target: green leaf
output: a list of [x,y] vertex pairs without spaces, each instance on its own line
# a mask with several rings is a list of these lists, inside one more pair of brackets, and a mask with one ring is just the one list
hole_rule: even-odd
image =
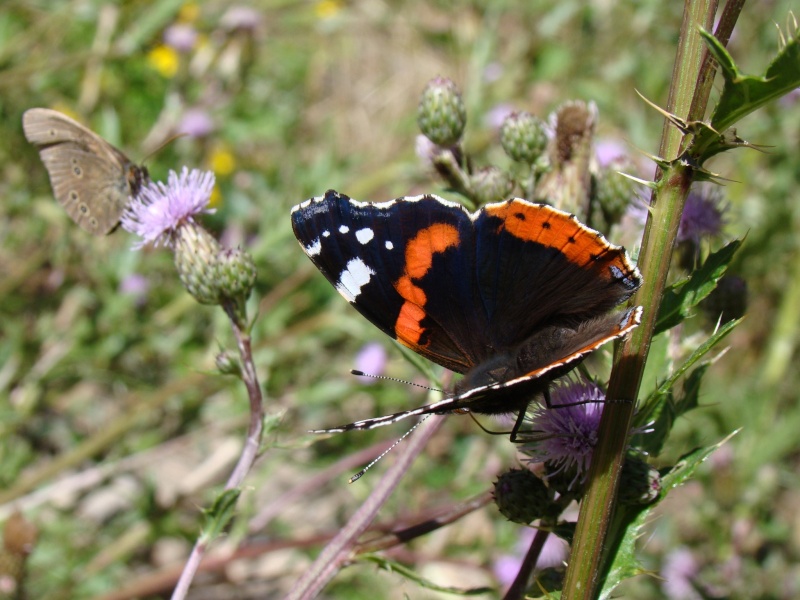
[[673,388],[677,382],[713,348],[725,338],[742,320],[731,320],[722,326],[690,355],[686,361],[646,399],[641,404],[634,418],[634,426],[641,427],[653,422],[651,433],[634,435],[632,445],[652,455],[658,456],[676,419],[689,410],[697,406],[700,383],[709,363],[705,363],[700,366],[687,377],[683,387],[683,394],[679,400],[675,402]]
[[719,280],[725,273],[735,253],[741,244],[741,240],[735,240],[708,257],[701,267],[694,271],[689,278],[673,285],[666,292],[659,308],[659,313],[654,334],[656,335],[679,324],[690,315],[694,307],[714,290]]
[[438,585],[422,577],[412,570],[399,563],[378,555],[368,554],[359,558],[362,560],[369,561],[390,572],[395,572],[410,580],[415,582],[423,588],[439,592],[447,593],[464,596],[470,596],[486,594],[492,594],[496,591],[491,587],[471,588],[460,588]]
[[215,500],[211,507],[204,510],[205,516],[205,522],[201,537],[201,541],[207,544],[219,536],[233,517],[235,509],[240,493],[239,489],[224,490]]
[[726,49],[712,34],[701,28],[700,32],[718,63],[724,79],[724,85],[720,99],[715,108],[711,118],[711,128],[698,133],[692,153],[700,163],[725,147],[725,142],[719,136],[744,117],[767,103],[784,95],[800,86],[800,39],[796,34],[792,35],[762,76],[750,76],[742,74]]
[[661,492],[658,499],[653,503],[643,507],[619,505],[612,524],[610,540],[617,540],[617,543],[610,546],[609,557],[613,557],[608,573],[605,578],[599,597],[602,600],[610,599],[617,586],[627,578],[648,572],[636,557],[636,541],[641,537],[643,528],[646,524],[654,508],[671,490],[687,481],[694,473],[699,465],[733,436],[735,432],[712,446],[696,449],[685,455],[667,472],[661,477]]

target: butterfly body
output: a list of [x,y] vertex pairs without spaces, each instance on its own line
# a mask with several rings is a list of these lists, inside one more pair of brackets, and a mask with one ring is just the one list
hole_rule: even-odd
[[51,109],[33,108],[23,114],[23,129],[26,137],[37,149],[48,172],[54,194],[69,216],[84,230],[95,235],[105,235],[114,230],[129,202],[149,180],[147,169],[132,162],[126,155],[93,132],[65,115]]

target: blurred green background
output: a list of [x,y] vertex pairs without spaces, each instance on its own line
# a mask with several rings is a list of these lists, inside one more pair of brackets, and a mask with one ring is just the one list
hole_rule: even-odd
[[[247,400],[242,385],[214,373],[214,354],[234,343],[222,310],[197,305],[179,285],[169,252],[159,248],[131,252],[132,238],[124,232],[92,239],[73,224],[54,200],[40,157],[22,136],[21,114],[37,105],[67,112],[147,166],[155,180],[183,166],[213,169],[217,175],[216,214],[204,221],[228,246],[244,246],[255,258],[259,278],[252,302],[256,361],[274,420],[263,455],[248,480],[237,523],[221,547],[231,549],[250,531],[251,554],[197,579],[195,597],[281,597],[323,543],[317,536],[334,533],[367,495],[383,465],[352,487],[345,481],[362,463],[342,467],[341,460],[406,431],[386,428],[317,440],[305,431],[412,407],[425,401],[421,392],[394,382],[365,385],[348,374],[365,343],[377,342],[388,352],[387,374],[408,379],[420,377],[387,339],[344,302],[303,255],[290,230],[289,209],[331,187],[360,200],[382,200],[419,192],[447,193],[415,153],[417,98],[428,79],[441,74],[459,83],[468,109],[466,147],[480,162],[509,166],[498,145],[497,118],[508,106],[544,117],[566,99],[592,100],[599,109],[598,142],[615,143],[637,161],[637,148],[656,153],[662,120],[635,93],[665,105],[683,3],[542,1],[528,2],[205,2],[8,1],[0,6],[0,193],[0,523],[18,509],[39,531],[27,568],[29,598],[152,597],[152,573],[180,565],[202,522],[202,511],[228,475],[247,426]],[[737,133],[748,141],[769,146],[766,153],[744,150],[721,156],[709,166],[726,178],[726,239],[748,236],[732,270],[749,283],[749,314],[703,382],[701,408],[680,421],[658,466],[742,428],[704,467],[697,479],[666,498],[641,545],[642,560],[654,572],[628,582],[622,596],[641,598],[791,598],[800,593],[799,442],[797,347],[800,321],[800,250],[797,242],[800,100],[796,93],[742,121]],[[486,436],[468,418],[453,416],[379,516],[384,526],[416,522],[489,488],[497,473],[518,463],[506,438]],[[492,505],[388,555],[442,585],[499,587],[523,529],[505,521]],[[779,46],[775,22],[784,25],[790,1],[747,5],[728,49],[747,73],[762,73]],[[342,572],[325,597],[360,598],[433,598],[441,595],[364,562]],[[663,341],[665,361],[703,340],[707,324],[676,333]],[[677,591],[653,575],[699,582]],[[302,485],[291,503],[279,496]],[[647,162],[638,175],[653,177]]]

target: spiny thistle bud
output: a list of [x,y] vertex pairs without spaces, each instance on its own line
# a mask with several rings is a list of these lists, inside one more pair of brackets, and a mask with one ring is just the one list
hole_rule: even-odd
[[544,124],[541,120],[527,112],[514,112],[504,120],[501,130],[501,144],[507,155],[515,161],[527,164],[533,164],[542,154],[547,146],[548,140]]
[[476,204],[481,205],[491,202],[497,202],[506,199],[512,192],[514,188],[514,183],[508,175],[500,169],[492,166],[483,168],[471,175],[470,180],[471,195]]
[[513,469],[502,474],[494,484],[494,498],[500,512],[510,521],[522,524],[527,524],[546,515],[551,506],[548,490],[544,483],[530,471],[525,469]]
[[596,177],[596,200],[602,212],[607,226],[619,223],[627,208],[637,196],[636,189],[636,182],[620,174],[630,168],[631,164],[623,159],[613,161],[608,168],[603,168]]
[[657,499],[661,490],[661,484],[660,475],[658,471],[640,458],[632,456],[627,456],[623,465],[620,477],[619,494],[619,502],[624,505],[644,505],[649,504]]
[[225,295],[221,287],[222,281],[220,277],[218,259],[221,249],[217,241],[204,229],[194,224],[188,224],[176,229],[173,234],[174,252],[174,261],[182,283],[189,293],[201,304],[219,304]]
[[466,110],[460,93],[454,82],[447,78],[437,77],[428,83],[422,93],[418,108],[418,125],[422,133],[436,145],[446,147],[455,145],[461,138],[466,122]]
[[234,354],[226,350],[222,350],[216,355],[215,360],[216,365],[220,373],[224,375],[232,375],[241,376],[241,365],[237,356]]
[[566,469],[551,462],[545,462],[543,465],[543,477],[546,482],[548,487],[562,496],[571,496],[575,498],[581,498],[584,492],[585,482],[585,473],[579,473],[576,477],[576,470],[574,466]]
[[238,249],[223,249],[218,257],[219,267],[219,274],[221,278],[220,288],[224,296],[231,298],[243,297],[245,299],[250,295],[256,279],[256,269],[252,258],[248,253]]
[[730,275],[725,275],[717,282],[717,286],[703,301],[701,305],[707,316],[714,321],[728,322],[733,319],[741,318],[747,312],[748,290],[746,281],[738,276]]

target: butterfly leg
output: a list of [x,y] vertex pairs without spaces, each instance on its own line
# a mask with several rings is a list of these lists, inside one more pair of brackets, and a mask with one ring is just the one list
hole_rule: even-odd
[[526,415],[526,410],[524,409],[519,411],[517,418],[513,427],[510,434],[510,442],[515,443],[521,442],[524,440],[518,440],[517,435]]

